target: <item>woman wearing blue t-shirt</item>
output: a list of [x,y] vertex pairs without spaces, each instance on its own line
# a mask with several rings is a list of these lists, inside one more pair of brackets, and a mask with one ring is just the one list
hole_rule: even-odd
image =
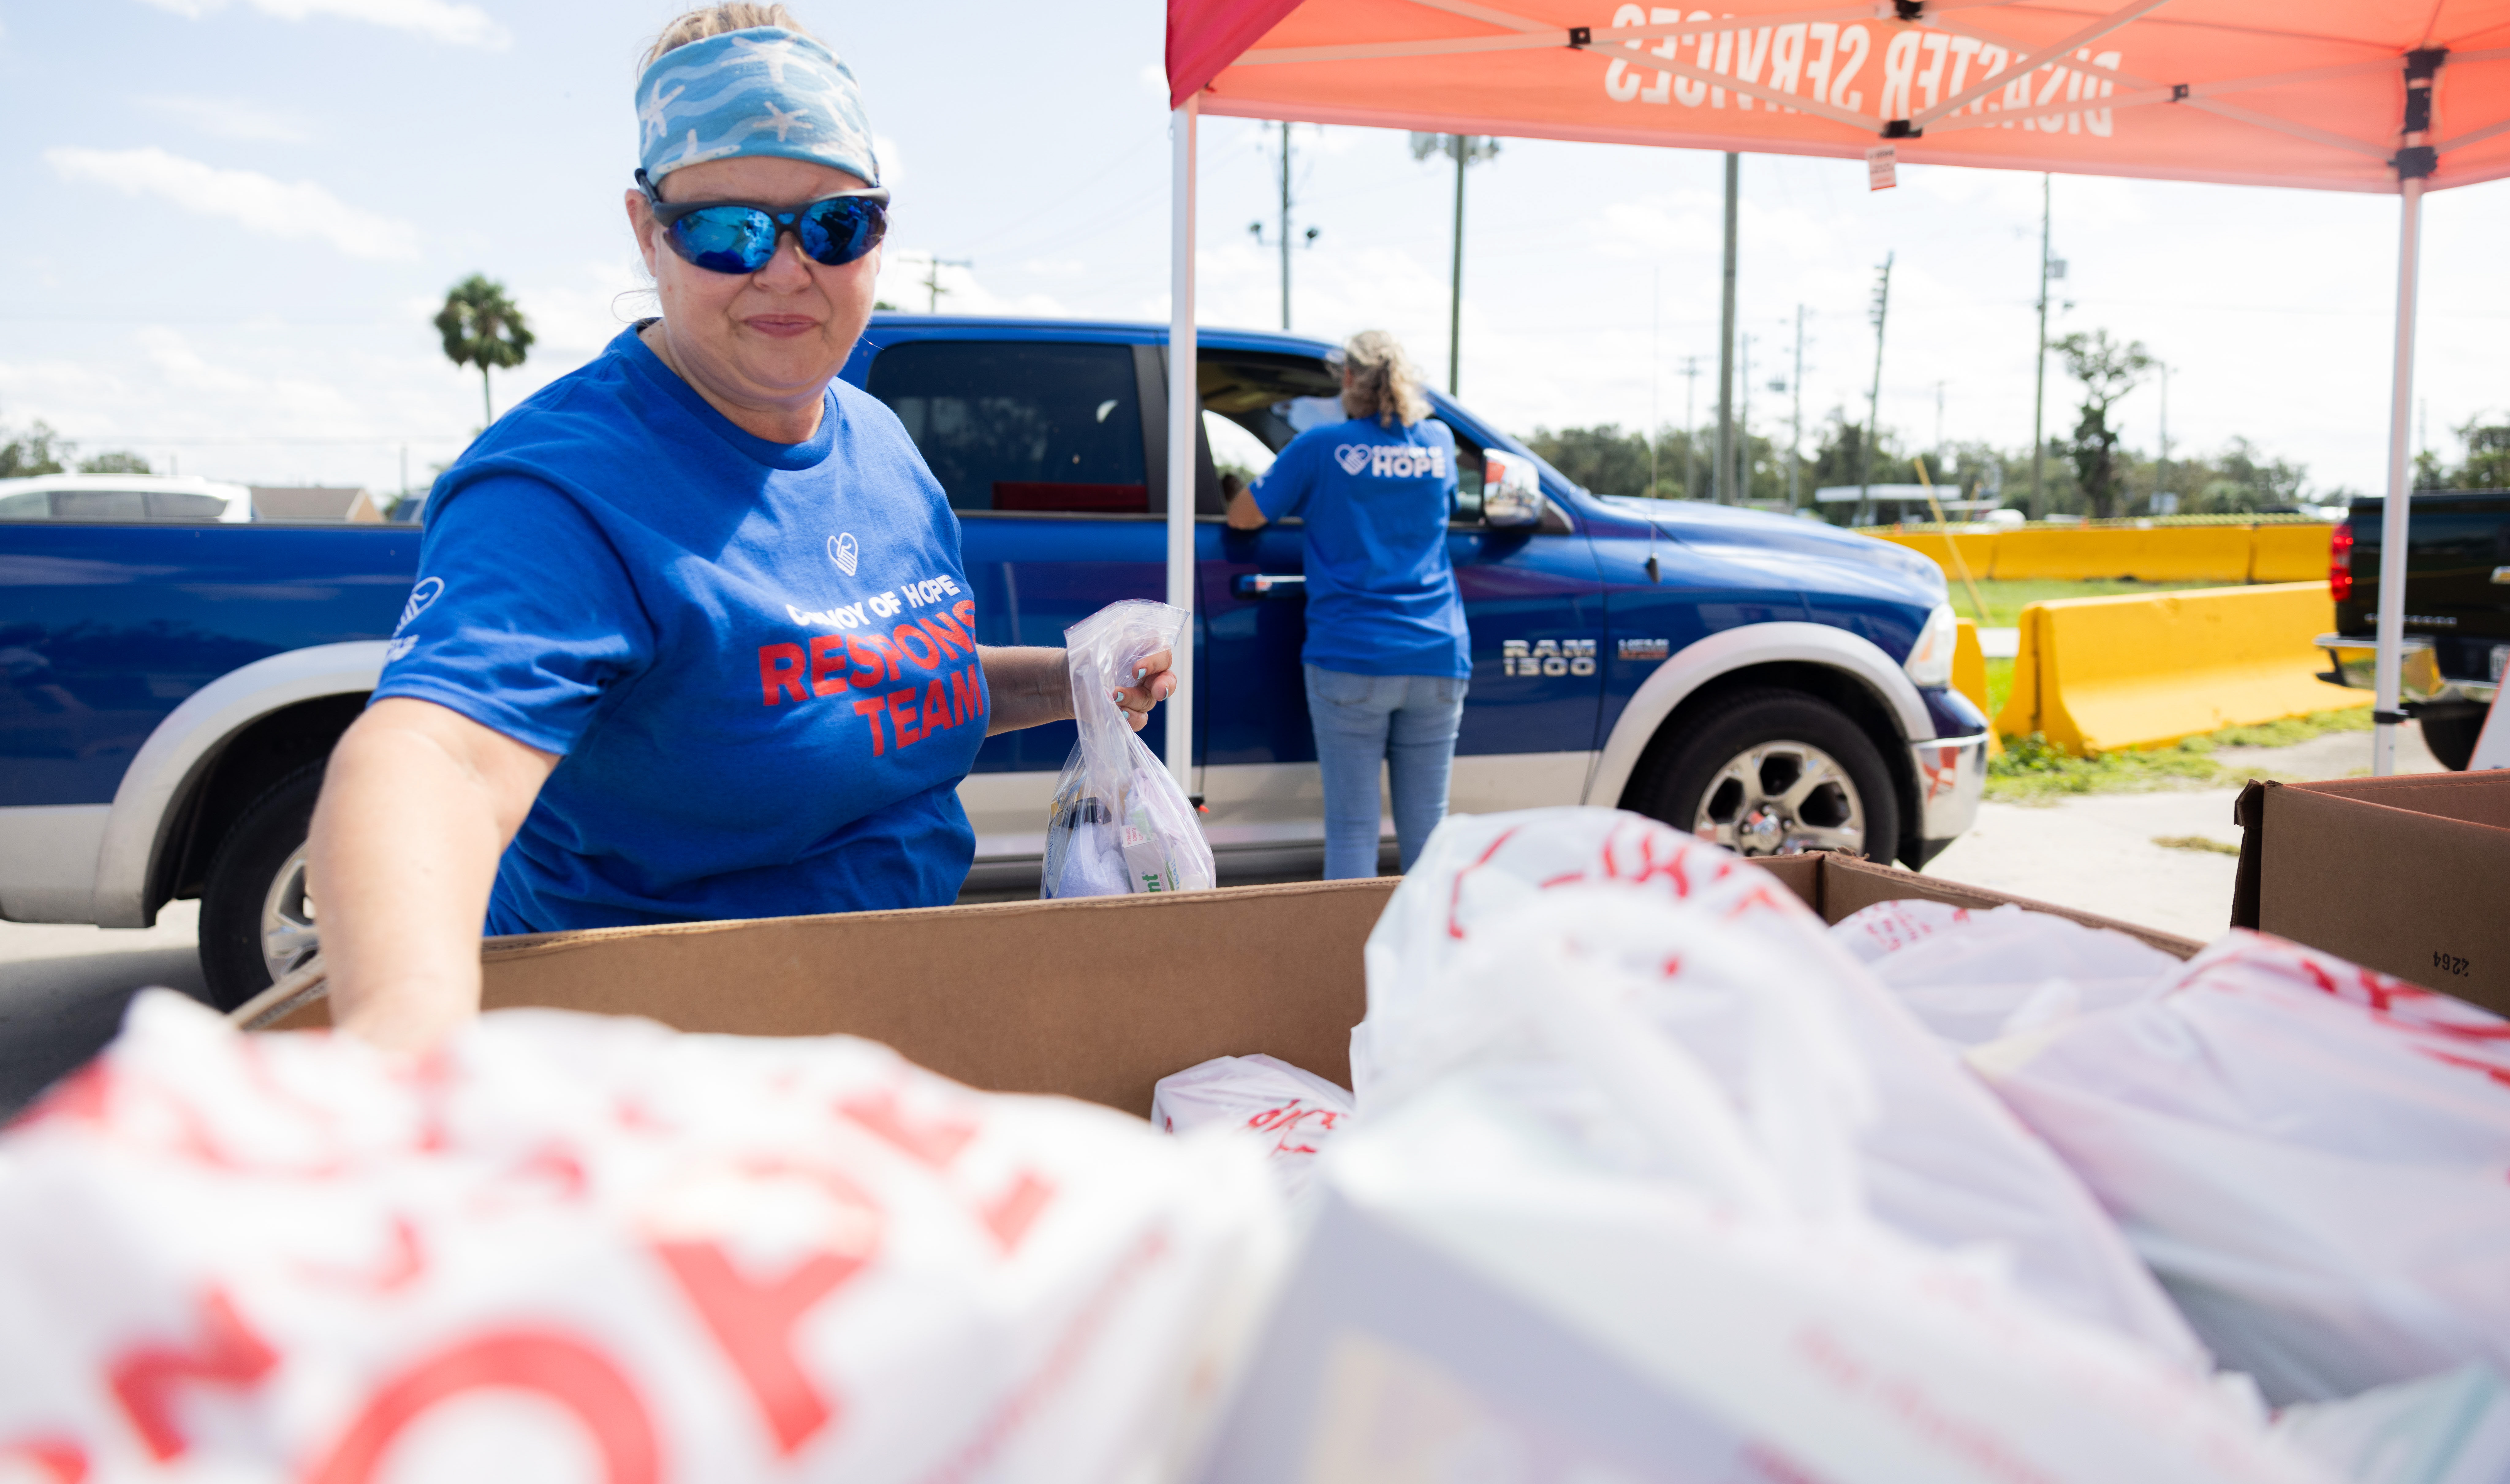
[[1303,662],[1325,798],[1327,879],[1377,875],[1380,830],[1379,764],[1387,764],[1401,864],[1407,872],[1446,810],[1449,778],[1471,665],[1466,622],[1447,546],[1447,524],[1458,482],[1454,438],[1428,414],[1416,372],[1392,335],[1367,330],[1345,346],[1342,403],[1350,421],[1310,429],[1282,448],[1268,472],[1230,501],[1229,525],[1247,530],[1289,516],[1303,517],[1307,601]]
[[[492,933],[937,904],[954,898],[972,856],[972,833],[954,792],[985,736],[1073,715],[1062,651],[980,647],[955,514],[890,409],[837,377],[872,311],[887,199],[853,74],[777,6],[724,5],[684,15],[658,39],[636,90],[642,167],[625,204],[664,310],[497,421],[437,481],[431,495],[420,571],[370,706],[334,750],[309,842],[336,1023],[379,1043],[423,1046],[477,1008],[481,924]],[[1175,684],[1157,656],[1117,698],[1135,725]]]

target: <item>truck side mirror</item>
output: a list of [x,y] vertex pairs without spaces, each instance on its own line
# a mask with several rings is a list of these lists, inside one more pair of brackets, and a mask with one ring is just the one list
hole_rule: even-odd
[[1528,528],[1540,524],[1545,504],[1533,464],[1521,455],[1493,450],[1486,454],[1482,510],[1483,523],[1492,528]]

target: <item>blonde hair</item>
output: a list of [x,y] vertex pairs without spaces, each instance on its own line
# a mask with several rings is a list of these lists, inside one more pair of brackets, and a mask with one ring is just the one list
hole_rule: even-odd
[[640,71],[672,50],[730,31],[774,26],[811,37],[812,33],[798,21],[782,4],[737,0],[690,10],[669,22],[657,36],[639,65]]
[[1420,422],[1430,410],[1421,389],[1421,377],[1398,341],[1388,331],[1370,330],[1353,335],[1344,346],[1345,367],[1349,382],[1341,397],[1345,413],[1351,418],[1375,417],[1382,427],[1391,428],[1398,419],[1406,428]]

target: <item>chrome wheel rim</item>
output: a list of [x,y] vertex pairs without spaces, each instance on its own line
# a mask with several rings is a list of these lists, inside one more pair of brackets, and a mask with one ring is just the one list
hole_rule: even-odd
[[1695,836],[1751,856],[1792,855],[1814,849],[1865,854],[1865,828],[1861,800],[1854,782],[1838,761],[1821,749],[1803,742],[1779,741],[1755,745],[1735,755],[1714,774],[1702,793],[1692,830]]
[[301,846],[282,864],[266,894],[260,919],[260,939],[265,965],[274,983],[311,960],[319,950],[315,906],[306,890],[306,848]]

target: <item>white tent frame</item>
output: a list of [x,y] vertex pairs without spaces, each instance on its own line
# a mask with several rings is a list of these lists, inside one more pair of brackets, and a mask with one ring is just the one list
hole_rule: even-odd
[[[1955,115],[2018,77],[2058,65],[2132,90],[2100,98],[2102,108],[2183,104],[2317,144],[2398,163],[2401,219],[2387,491],[2383,504],[2374,695],[2374,777],[2394,774],[2400,698],[2410,489],[2408,444],[2417,304],[2422,176],[2403,165],[2418,149],[2426,171],[2442,153],[2510,131],[2509,119],[2435,143],[2422,133],[2404,133],[2396,146],[2350,137],[2219,100],[2217,95],[2407,66],[2410,88],[2432,86],[2446,63],[2510,59],[2510,46],[2443,55],[2418,84],[2410,57],[2395,57],[2296,72],[2171,85],[2096,64],[2073,54],[2168,2],[2134,0],[2037,54],[1979,27],[1970,17],[2016,0],[1925,0],[1923,15],[1943,27],[2007,49],[2005,65],[1883,132],[1884,138],[1912,138],[2000,122],[1989,113]],[[1609,63],[1678,75],[1842,124],[1868,137],[1873,120],[1825,103],[1678,61],[1638,44],[1730,29],[1742,19],[1755,25],[1875,18],[1873,5],[1833,6],[1764,16],[1614,27],[1564,28],[1465,0],[1413,0],[1414,4],[1505,28],[1513,33],[1320,47],[1251,49],[1231,65],[1264,65],[1572,48]],[[1172,111],[1172,291],[1168,385],[1166,591],[1170,604],[1195,612],[1195,459],[1198,425],[1195,285],[1198,95]],[[1179,684],[1168,704],[1164,749],[1169,772],[1191,792],[1195,681],[1190,641],[1174,659]]]

